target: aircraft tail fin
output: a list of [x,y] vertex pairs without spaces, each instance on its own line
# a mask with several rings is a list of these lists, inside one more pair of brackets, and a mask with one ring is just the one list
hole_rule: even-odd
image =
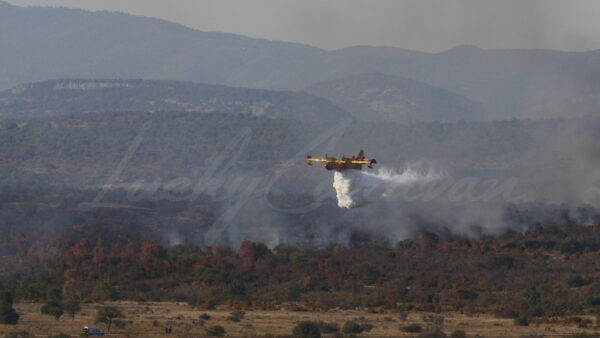
[[370,160],[368,167],[368,168],[373,169],[373,164],[376,164],[377,163],[375,159],[371,159],[373,160]]

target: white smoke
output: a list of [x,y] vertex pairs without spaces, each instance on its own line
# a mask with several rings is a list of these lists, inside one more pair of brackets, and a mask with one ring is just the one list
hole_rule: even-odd
[[336,191],[339,208],[357,208],[369,204],[386,197],[392,194],[401,193],[403,190],[418,184],[426,184],[444,177],[441,173],[429,170],[425,171],[416,170],[409,167],[401,173],[385,168],[379,169],[377,173],[370,173],[357,170],[347,170],[340,172],[335,171],[333,187]]

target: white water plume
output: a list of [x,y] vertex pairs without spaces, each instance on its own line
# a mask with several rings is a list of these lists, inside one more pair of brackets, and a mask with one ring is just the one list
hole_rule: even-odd
[[333,187],[336,191],[339,208],[357,208],[369,204],[415,185],[429,183],[442,177],[441,173],[429,170],[425,171],[416,170],[409,167],[400,173],[384,168],[380,169],[375,173],[371,173],[358,170],[347,170],[339,172],[335,171]]

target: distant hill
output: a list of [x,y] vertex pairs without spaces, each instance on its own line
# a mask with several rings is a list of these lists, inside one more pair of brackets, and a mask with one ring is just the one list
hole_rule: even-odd
[[330,100],[360,120],[386,122],[409,122],[436,121],[480,120],[484,118],[481,106],[463,96],[444,89],[438,88],[406,78],[376,73],[371,73],[346,77],[339,79],[320,83],[307,87],[304,91]]
[[326,99],[303,93],[262,90],[171,81],[147,80],[95,80],[69,79],[23,84],[0,93],[0,118],[52,115],[98,111],[175,111],[236,113],[257,116],[278,117],[302,120],[335,120],[349,115]]
[[13,6],[0,0],[0,87],[8,88],[21,83],[60,78],[133,78],[177,80],[268,88],[286,88],[275,84],[287,76],[273,74],[289,69],[291,74],[285,82],[290,82],[297,71],[289,68],[290,62],[305,61],[307,57],[323,55],[325,51],[305,45],[249,38],[238,35],[195,30],[162,20],[103,11],[95,12],[63,8]]
[[0,89],[6,89],[22,83],[60,78],[134,78],[188,81],[270,89],[301,89],[316,83],[356,74],[376,72],[400,76],[459,93],[482,104],[486,119],[529,118],[548,118],[569,116],[598,115],[600,110],[600,50],[574,53],[545,50],[484,50],[470,46],[460,46],[438,54],[424,53],[397,48],[360,46],[328,51],[300,44],[249,38],[238,35],[199,31],[162,20],[110,12],[91,12],[65,8],[19,7],[0,2]]

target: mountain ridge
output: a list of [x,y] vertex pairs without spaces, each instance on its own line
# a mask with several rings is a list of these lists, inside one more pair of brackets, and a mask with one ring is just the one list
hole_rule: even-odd
[[354,46],[332,51],[295,43],[252,38],[227,33],[205,32],[163,20],[110,12],[93,12],[62,8],[32,7],[24,8],[5,4],[0,9],[0,31],[9,33],[0,35],[0,89],[28,82],[60,78],[117,78],[188,81],[267,89],[296,90],[321,82],[356,74],[376,72],[404,77],[455,92],[482,104],[486,119],[533,118],[553,118],[570,115],[597,115],[600,103],[600,50],[581,52],[565,52],[548,50],[496,49],[489,50],[471,46],[458,46],[437,54],[414,51],[395,47]]
[[472,101],[462,95],[407,78],[377,73],[353,75],[315,84],[303,90],[309,93],[326,98],[357,118],[364,121],[394,122],[409,123],[413,122],[436,121],[483,120],[483,111],[480,104]]
[[257,116],[276,117],[304,120],[334,120],[350,117],[347,113],[326,99],[305,93],[266,90],[162,80],[71,79],[60,79],[19,85],[0,93],[0,118],[30,117],[76,113],[109,111],[113,112],[130,111],[184,111],[204,113],[212,112],[245,114]]

